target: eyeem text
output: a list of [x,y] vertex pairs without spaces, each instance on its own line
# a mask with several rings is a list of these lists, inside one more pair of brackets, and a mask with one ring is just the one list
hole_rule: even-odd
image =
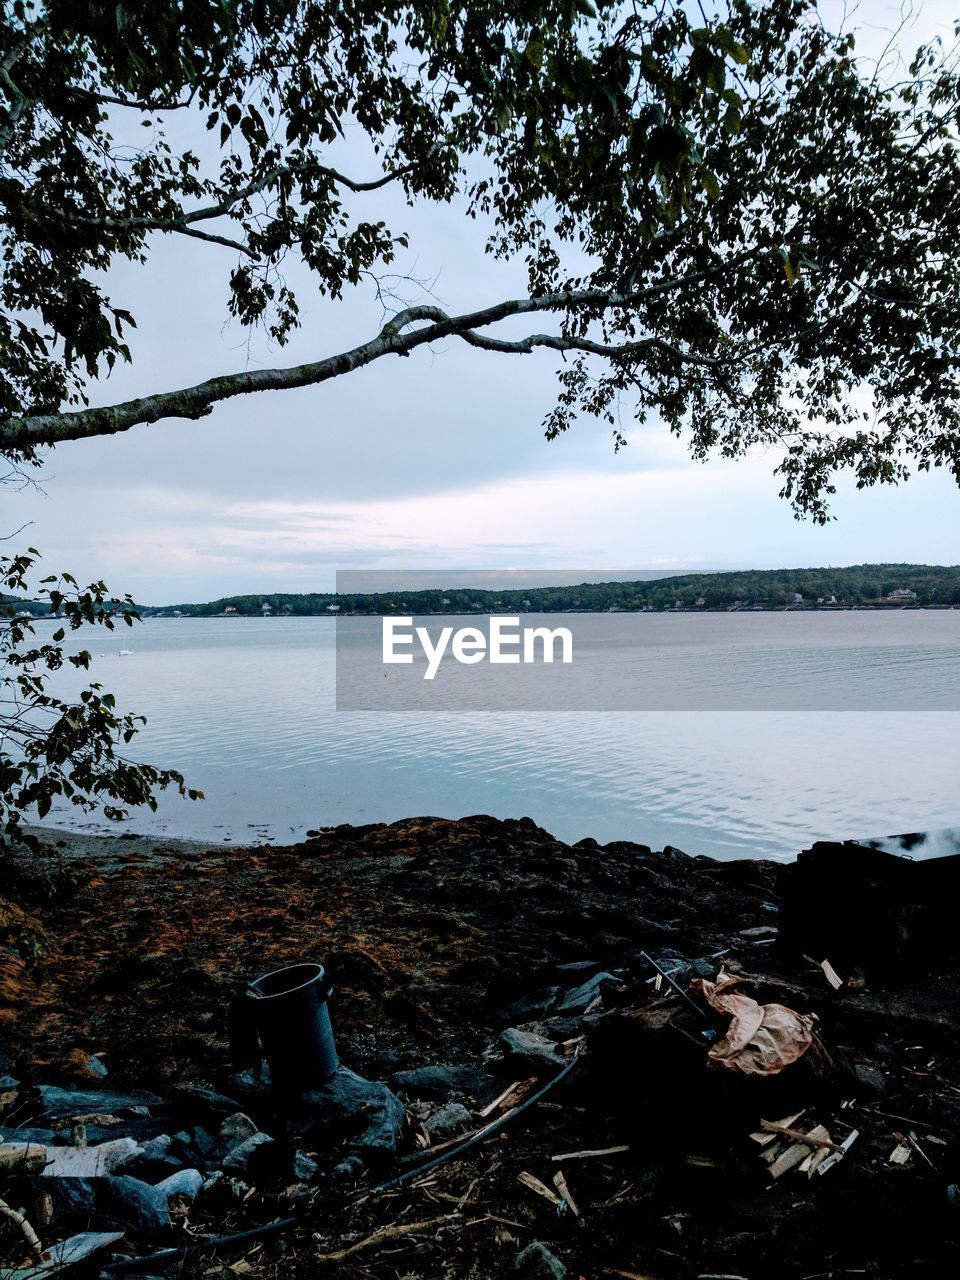
[[382,654],[384,664],[413,664],[414,647],[417,642],[428,660],[423,679],[432,681],[448,653],[460,664],[473,665],[486,661],[492,664],[552,664],[558,651],[560,663],[568,664],[573,662],[573,639],[571,631],[565,627],[549,628],[544,626],[522,627],[518,616],[490,616],[487,632],[476,626],[442,627],[435,643],[426,627],[413,625],[413,617],[383,617],[382,622]]

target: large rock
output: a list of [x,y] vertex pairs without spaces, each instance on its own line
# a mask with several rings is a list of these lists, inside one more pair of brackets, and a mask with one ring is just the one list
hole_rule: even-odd
[[545,1066],[562,1066],[565,1060],[559,1052],[556,1044],[540,1031],[531,1028],[513,1027],[501,1032],[499,1039],[507,1058],[514,1060],[525,1069],[540,1071]]
[[423,1121],[423,1127],[433,1143],[439,1143],[455,1137],[464,1132],[472,1123],[471,1113],[459,1102],[451,1101],[442,1106]]
[[535,1241],[528,1245],[517,1255],[512,1269],[514,1274],[526,1280],[565,1280],[568,1274],[566,1267],[543,1242]]
[[340,1067],[333,1077],[319,1089],[306,1092],[302,1100],[302,1108],[310,1130],[326,1136],[341,1135],[348,1138],[348,1149],[368,1162],[393,1156],[406,1118],[405,1108],[393,1092],[383,1084],[369,1081],[344,1067]]
[[253,1174],[265,1158],[265,1148],[272,1145],[274,1140],[267,1134],[260,1132],[255,1132],[234,1145],[222,1162],[223,1168],[232,1174],[245,1177]]
[[162,1190],[125,1175],[87,1178],[81,1177],[43,1178],[40,1189],[51,1196],[54,1218],[59,1224],[73,1222],[85,1225],[120,1225],[144,1233],[160,1231],[170,1223],[167,1195]]
[[582,1013],[602,992],[605,984],[610,983],[621,985],[619,980],[614,975],[607,972],[600,972],[572,990],[563,995],[556,1006],[556,1012],[562,1014]]
[[106,1090],[82,1089],[70,1089],[49,1085],[39,1085],[37,1091],[43,1115],[50,1118],[62,1118],[90,1114],[115,1114],[131,1110],[142,1115],[143,1109],[161,1106],[161,1099],[149,1092],[122,1093]]
[[423,1066],[395,1073],[391,1078],[391,1084],[411,1097],[444,1100],[467,1097],[481,1103],[497,1093],[497,1081],[488,1073],[468,1065],[438,1065]]

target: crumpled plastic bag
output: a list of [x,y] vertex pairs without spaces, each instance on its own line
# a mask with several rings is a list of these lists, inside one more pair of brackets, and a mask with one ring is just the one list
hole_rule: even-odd
[[774,1075],[801,1057],[813,1045],[815,1016],[799,1014],[785,1006],[775,1003],[760,1005],[752,997],[731,989],[743,979],[737,976],[721,973],[716,983],[700,979],[695,980],[691,985],[713,1009],[732,1018],[725,1037],[713,1044],[708,1053],[709,1065],[725,1068],[747,1074]]

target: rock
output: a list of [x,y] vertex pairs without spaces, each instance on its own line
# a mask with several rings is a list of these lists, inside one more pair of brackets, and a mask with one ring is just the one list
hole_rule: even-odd
[[70,1051],[62,1061],[61,1066],[62,1073],[69,1078],[84,1080],[99,1080],[108,1077],[108,1070],[99,1058],[93,1056],[78,1048]]
[[237,1175],[245,1176],[251,1173],[262,1158],[262,1148],[272,1145],[274,1140],[268,1135],[257,1131],[233,1147],[222,1162],[224,1170]]
[[167,1200],[175,1196],[192,1202],[202,1189],[204,1180],[200,1172],[195,1169],[182,1169],[172,1174],[156,1185],[155,1190],[166,1196]]
[[149,1183],[155,1183],[186,1166],[188,1161],[171,1151],[173,1140],[170,1135],[163,1134],[143,1144],[140,1156],[131,1163],[126,1170],[129,1174]]
[[140,1114],[144,1108],[161,1106],[161,1098],[146,1092],[124,1094],[103,1090],[61,1088],[56,1086],[40,1085],[37,1090],[44,1115],[50,1118],[60,1118],[88,1114],[114,1114],[132,1110]]
[[534,1241],[521,1251],[515,1259],[512,1270],[514,1274],[527,1280],[565,1280],[568,1274],[567,1268],[542,1241]]
[[306,1092],[302,1100],[303,1109],[309,1118],[311,1131],[337,1132],[349,1135],[348,1149],[368,1161],[394,1155],[406,1116],[405,1108],[398,1098],[384,1084],[368,1081],[345,1067],[340,1067],[333,1077],[319,1089]]
[[220,1127],[219,1136],[221,1141],[226,1147],[228,1151],[237,1146],[258,1132],[256,1124],[244,1113],[238,1111],[224,1119]]
[[534,992],[515,1001],[501,1010],[497,1016],[500,1021],[513,1025],[538,1018],[552,1010],[563,993],[563,989],[558,986],[551,986]]
[[238,1112],[240,1108],[236,1101],[216,1091],[195,1085],[180,1085],[171,1091],[171,1100],[176,1104],[178,1111],[194,1114],[206,1120],[210,1115],[225,1116]]
[[292,1173],[295,1181],[302,1183],[309,1183],[316,1177],[319,1171],[319,1164],[301,1150],[297,1150],[294,1154],[292,1164]]
[[601,971],[576,988],[567,992],[560,1000],[556,1007],[557,1013],[572,1013],[583,1012],[602,992],[604,983],[619,983],[619,979],[609,972]]
[[391,1078],[391,1084],[411,1097],[444,1100],[456,1097],[469,1097],[476,1101],[481,1102],[493,1097],[498,1092],[496,1079],[488,1073],[468,1065],[430,1065],[397,1072]]
[[472,1122],[472,1115],[463,1104],[453,1101],[447,1103],[427,1118],[423,1123],[423,1127],[433,1142],[440,1142],[455,1137],[469,1128]]
[[0,1280],[40,1280],[44,1277],[56,1275],[68,1267],[80,1263],[95,1253],[112,1246],[123,1240],[123,1232],[83,1232],[61,1241],[44,1250],[42,1260],[31,1266],[13,1271],[0,1270]]
[[126,1175],[84,1178],[64,1177],[43,1179],[40,1189],[50,1195],[55,1221],[81,1221],[85,1223],[118,1224],[146,1233],[160,1231],[170,1223],[167,1196],[158,1189]]
[[886,1094],[888,1087],[887,1077],[880,1070],[866,1063],[856,1063],[852,1069],[858,1086],[863,1093],[874,1098],[880,1098]]
[[539,1032],[514,1026],[501,1032],[499,1040],[507,1057],[519,1060],[524,1066],[536,1071],[546,1065],[556,1066],[563,1065],[564,1060],[558,1051],[555,1043]]
[[19,1143],[38,1144],[46,1147],[54,1145],[58,1135],[53,1130],[30,1127],[18,1127],[9,1126],[0,1128],[0,1143]]

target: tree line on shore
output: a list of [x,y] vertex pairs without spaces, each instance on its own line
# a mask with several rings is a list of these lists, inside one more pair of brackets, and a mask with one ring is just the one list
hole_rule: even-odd
[[960,566],[934,566],[901,564],[870,564],[847,567],[694,573],[641,581],[612,581],[574,585],[484,590],[470,587],[367,593],[255,593],[225,597],[209,602],[141,609],[144,616],[323,616],[337,613],[378,616],[386,614],[452,614],[498,612],[632,611],[682,609],[780,609],[874,607],[960,607]]

